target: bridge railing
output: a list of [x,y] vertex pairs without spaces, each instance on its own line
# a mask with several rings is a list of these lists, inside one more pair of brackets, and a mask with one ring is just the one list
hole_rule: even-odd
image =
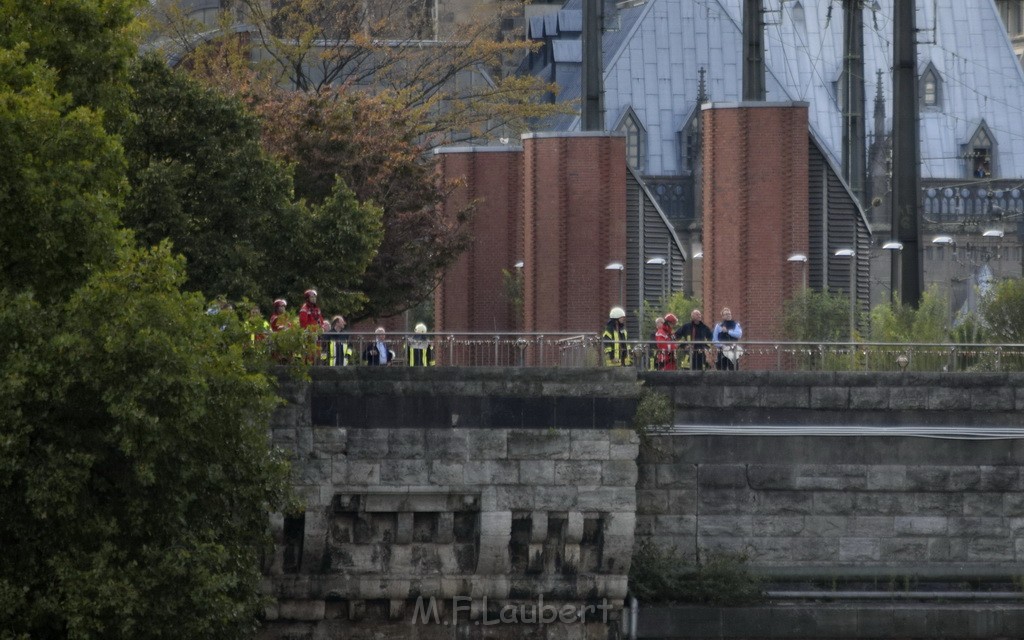
[[[1024,344],[981,344],[785,341],[763,341],[745,340],[740,342],[742,354],[738,359],[738,368],[743,370],[816,371],[1024,371]],[[453,333],[421,334],[391,333],[386,344],[396,353],[395,366],[406,365],[406,347],[410,340],[429,339],[438,366],[561,367],[579,368],[604,366],[603,344],[599,335],[590,333],[509,333]],[[362,366],[362,352],[375,339],[371,333],[324,333],[322,341],[345,339],[352,351],[349,366]],[[630,340],[628,344],[632,367],[642,370],[653,370],[657,347],[650,340]],[[672,355],[679,369],[688,369],[691,345],[682,342]],[[714,367],[718,350],[709,344],[705,345],[709,367]]]

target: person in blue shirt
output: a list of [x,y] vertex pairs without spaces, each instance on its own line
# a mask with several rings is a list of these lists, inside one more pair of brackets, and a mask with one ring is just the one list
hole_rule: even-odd
[[721,314],[722,320],[715,325],[712,334],[712,341],[718,352],[716,368],[720,370],[735,370],[742,352],[742,347],[735,343],[742,338],[743,332],[739,322],[734,320],[730,308],[724,307]]

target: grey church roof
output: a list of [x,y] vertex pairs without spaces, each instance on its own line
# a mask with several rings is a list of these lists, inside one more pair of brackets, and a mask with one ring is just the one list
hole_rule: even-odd
[[[696,106],[699,69],[705,68],[708,99],[717,102],[739,102],[742,84],[742,0],[652,0],[619,10],[606,4],[606,30],[603,40],[606,127],[613,128],[631,106],[648,135],[643,170],[647,175],[675,175],[681,173],[679,131]],[[960,178],[966,174],[961,150],[983,121],[994,136],[996,178],[1024,178],[1024,75],[992,0],[917,1],[918,73],[933,65],[940,78],[940,107],[921,110],[922,178]],[[832,160],[838,164],[841,146],[841,118],[834,87],[841,71],[843,18],[840,4],[821,0],[788,0],[782,3],[768,2],[766,17],[767,100],[772,101],[808,101],[810,125]],[[891,129],[892,0],[879,0],[879,11],[864,10],[865,117],[869,137],[874,130],[872,101],[876,91],[876,70],[882,70],[882,89],[886,102],[886,133]],[[580,98],[579,64],[551,67],[550,57],[546,66],[529,72],[554,78],[562,86],[559,101]],[[551,19],[544,24],[548,37],[579,39],[579,31],[562,33]],[[549,123],[556,128],[579,129],[579,120],[571,117]],[[570,0],[557,15],[580,11],[580,0]]]

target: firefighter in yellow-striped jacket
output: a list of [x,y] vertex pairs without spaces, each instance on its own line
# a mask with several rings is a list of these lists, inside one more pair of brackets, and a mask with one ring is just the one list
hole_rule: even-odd
[[348,335],[344,333],[346,322],[342,316],[337,315],[332,318],[329,332],[323,335],[324,347],[323,356],[328,366],[349,366],[352,362],[352,348],[347,339]]
[[613,307],[609,314],[609,318],[602,337],[605,365],[610,366],[630,366],[632,362],[629,349],[627,332],[625,324],[625,311],[620,307]]
[[433,347],[430,341],[426,336],[427,328],[424,323],[418,323],[415,327],[415,335],[409,338],[406,347],[406,358],[408,366],[436,366]]

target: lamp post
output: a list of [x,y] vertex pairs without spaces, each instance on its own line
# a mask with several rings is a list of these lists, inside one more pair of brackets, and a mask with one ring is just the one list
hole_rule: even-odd
[[[894,304],[898,298],[897,293],[898,284],[901,282],[902,258],[900,254],[896,254],[898,259],[889,261],[897,268],[890,273],[890,296],[891,304]],[[882,245],[882,250],[901,252],[905,246],[900,242],[895,240],[891,240]]]
[[802,287],[801,292],[805,293],[807,289],[807,272],[808,256],[800,253],[791,254],[786,260],[791,263],[802,263]]
[[850,308],[849,329],[851,342],[853,341],[856,327],[856,260],[855,262],[856,253],[854,249],[844,248],[838,250],[833,254],[837,257],[849,257],[849,286]]
[[618,271],[619,299],[618,307],[623,307],[623,283],[622,274],[624,270],[624,265],[619,262],[611,262],[604,268],[607,270],[613,270]]
[[647,260],[646,264],[651,265],[659,265],[659,288],[661,296],[661,304],[664,304],[666,299],[665,286],[665,267],[667,263],[666,258],[658,256],[657,257],[653,257]]

